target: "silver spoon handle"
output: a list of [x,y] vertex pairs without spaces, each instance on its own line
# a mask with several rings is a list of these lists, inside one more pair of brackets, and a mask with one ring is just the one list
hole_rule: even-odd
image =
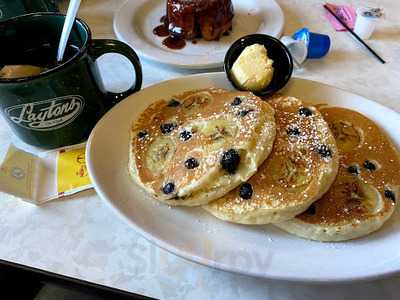
[[77,12],[79,8],[81,1],[82,0],[71,0],[69,4],[69,5],[62,32],[59,44],[57,55],[57,61],[60,62],[62,61],[71,30],[75,20]]

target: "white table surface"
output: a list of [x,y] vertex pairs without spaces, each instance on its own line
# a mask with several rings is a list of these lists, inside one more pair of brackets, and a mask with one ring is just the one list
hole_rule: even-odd
[[[400,275],[371,282],[334,285],[318,285],[265,280],[219,271],[187,261],[167,252],[148,242],[116,216],[93,191],[86,191],[70,198],[50,203],[42,207],[36,207],[4,194],[0,194],[0,258],[19,263],[145,295],[165,299],[365,299],[398,299],[398,287],[400,283]],[[299,27],[307,26],[312,30],[330,34],[333,44],[330,54],[322,60],[310,61],[298,76],[323,82],[366,96],[400,112],[400,5],[400,1],[341,1],[359,5],[365,4],[376,5],[385,8],[386,16],[379,24],[375,35],[369,42],[387,61],[387,65],[382,65],[368,53],[347,34],[334,32],[323,16],[322,1],[278,0],[283,9],[286,18],[285,33],[290,34]],[[95,37],[113,37],[111,24],[113,12],[123,1],[88,0],[83,2],[79,15],[90,23]],[[108,87],[117,90],[129,85],[130,69],[128,63],[111,55],[101,58],[101,68]],[[153,83],[187,74],[192,72],[165,68],[143,61],[144,85],[148,86]],[[18,142],[12,135],[4,120],[0,117],[0,156],[2,157],[11,141]]]

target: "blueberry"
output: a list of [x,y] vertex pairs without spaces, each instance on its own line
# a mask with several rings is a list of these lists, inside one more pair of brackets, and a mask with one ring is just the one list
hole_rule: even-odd
[[364,167],[365,168],[370,171],[375,171],[377,169],[376,165],[372,162],[368,160],[366,160],[363,165]]
[[240,117],[244,117],[251,112],[255,110],[253,109],[249,109],[247,110],[243,110],[238,113],[238,114]]
[[192,139],[192,132],[185,130],[181,132],[180,135],[180,139],[184,141],[186,141],[190,139],[191,137]]
[[160,126],[160,129],[163,134],[167,134],[173,131],[177,126],[177,124],[175,123],[165,123]]
[[347,171],[352,174],[356,175],[360,174],[360,171],[358,166],[356,165],[350,165],[349,167],[348,165]]
[[391,190],[387,189],[385,189],[384,193],[385,197],[393,201],[393,202],[397,202],[396,201],[395,193]]
[[306,107],[303,107],[299,109],[299,112],[298,112],[300,116],[304,116],[307,117],[312,115],[313,114],[311,109],[310,109]]
[[199,162],[194,158],[192,157],[190,158],[185,161],[185,167],[188,169],[194,169],[198,167],[199,166]]
[[307,210],[306,209],[305,214],[311,215],[315,215],[316,213],[316,208],[314,204],[311,204]]
[[174,99],[171,99],[168,103],[168,105],[166,106],[171,107],[176,107],[180,105],[181,103],[178,101]]
[[220,161],[222,168],[228,172],[230,174],[234,174],[238,167],[240,162],[240,157],[239,153],[235,150],[233,149],[231,149],[227,151],[223,153],[223,154]]
[[253,193],[253,189],[251,184],[246,182],[241,185],[239,191],[239,196],[243,199],[247,200],[251,198]]
[[287,134],[290,135],[292,135],[296,136],[300,135],[300,131],[299,128],[295,127],[289,127],[287,130]]
[[168,183],[167,183],[163,186],[162,190],[164,194],[170,194],[174,192],[175,188],[175,187],[174,183],[170,182]]
[[242,103],[242,99],[239,97],[235,97],[231,104],[233,106],[237,106],[241,104]]
[[332,152],[330,148],[326,145],[320,145],[318,148],[318,152],[323,158],[332,157]]
[[148,134],[146,131],[141,131],[139,132],[138,132],[137,136],[140,140],[145,138]]

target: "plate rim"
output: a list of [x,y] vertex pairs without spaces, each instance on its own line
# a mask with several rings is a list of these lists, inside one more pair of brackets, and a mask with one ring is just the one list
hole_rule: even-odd
[[[178,247],[166,241],[160,239],[143,229],[127,217],[124,212],[119,209],[106,195],[101,186],[97,185],[96,176],[92,168],[91,157],[92,142],[101,123],[104,117],[109,116],[118,104],[108,111],[96,125],[89,137],[86,146],[86,159],[88,172],[93,184],[93,187],[100,197],[114,213],[124,220],[124,222],[133,228],[137,232],[150,242],[159,247],[173,254],[190,261],[198,263],[202,265],[216,269],[250,276],[260,278],[284,281],[304,283],[342,283],[368,281],[388,277],[400,273],[400,268],[391,270],[387,270],[380,272],[375,272],[365,275],[342,275],[335,277],[325,277],[321,278],[316,276],[312,277],[293,276],[292,274],[284,275],[271,274],[267,273],[262,274],[255,272],[217,262],[211,259],[205,258],[193,253],[182,250]],[[210,73],[203,73],[190,75],[171,79],[163,81],[150,85],[120,102],[130,101],[129,98],[133,98],[145,90],[153,88],[161,84],[167,84],[172,81],[176,81],[188,78],[192,79],[197,77],[200,78],[206,77],[225,76],[224,72],[212,72]],[[331,85],[316,81],[302,78],[294,77],[295,80],[307,81],[342,91],[349,94],[359,96],[372,103],[380,107],[395,113],[399,113],[388,107],[358,94]]]
[[[128,3],[135,3],[135,7],[139,6],[149,0],[138,0],[132,1],[126,0],[116,9],[113,15],[113,32],[117,39],[125,43],[131,47],[137,52],[140,57],[145,59],[153,63],[159,63],[180,69],[191,69],[196,70],[211,69],[216,68],[223,67],[223,58],[220,62],[196,64],[184,63],[172,62],[167,59],[163,59],[157,56],[153,55],[141,50],[141,47],[135,42],[131,43],[125,40],[121,33],[117,30],[118,22],[118,16],[120,13]],[[286,19],[282,9],[278,2],[275,0],[267,0],[273,2],[277,7],[279,11],[279,17],[281,21],[280,27],[277,34],[273,37],[279,38],[283,32]],[[237,0],[240,1],[247,1],[245,0]]]

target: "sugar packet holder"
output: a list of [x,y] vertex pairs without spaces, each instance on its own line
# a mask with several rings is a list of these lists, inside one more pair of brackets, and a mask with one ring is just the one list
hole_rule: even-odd
[[81,144],[41,153],[37,155],[27,152],[17,148],[11,144],[4,159],[0,167],[0,191],[14,196],[22,200],[38,205],[66,196],[74,194],[92,187],[85,163],[85,145]]

